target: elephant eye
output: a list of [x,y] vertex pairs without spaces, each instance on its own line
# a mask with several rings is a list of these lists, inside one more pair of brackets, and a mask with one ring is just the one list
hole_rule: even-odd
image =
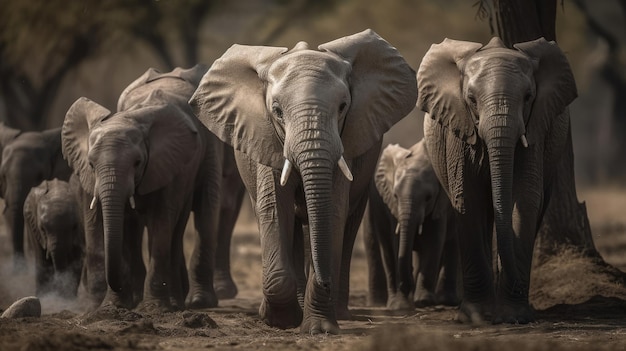
[[469,95],[468,98],[469,101],[474,108],[477,104],[477,103],[476,99],[474,95]]
[[135,169],[136,168],[139,167],[139,166],[141,162],[140,160],[136,160],[134,164]]
[[347,106],[347,103],[346,102],[342,102],[339,107],[339,114],[341,115],[344,111]]
[[93,171],[94,167],[94,166],[92,162],[90,160],[89,165],[89,166]]
[[278,102],[274,101],[273,105],[272,106],[272,111],[275,116],[279,119],[282,119],[283,117],[283,112],[281,108],[279,107]]
[[532,95],[529,91],[524,97],[524,101],[525,103],[529,102],[532,98]]

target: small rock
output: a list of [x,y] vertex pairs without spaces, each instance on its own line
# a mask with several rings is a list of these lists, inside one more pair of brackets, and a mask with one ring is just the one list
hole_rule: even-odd
[[8,308],[2,313],[1,318],[11,318],[34,317],[41,317],[41,304],[39,299],[33,295],[29,297],[25,297],[15,302]]

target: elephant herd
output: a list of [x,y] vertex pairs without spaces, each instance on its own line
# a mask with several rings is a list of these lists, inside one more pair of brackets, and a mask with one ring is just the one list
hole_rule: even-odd
[[[528,294],[533,244],[555,180],[555,161],[563,154],[569,131],[568,106],[576,96],[576,86],[566,58],[555,43],[539,39],[506,48],[497,37],[487,44],[450,40],[430,46],[416,73],[394,47],[370,29],[311,48],[303,41],[292,48],[234,45],[209,67],[199,65],[162,74],[151,68],[123,91],[114,112],[83,96],[68,109],[62,128],[39,132],[22,132],[0,125],[0,190],[5,203],[4,217],[13,242],[15,270],[24,266],[24,241],[35,256],[37,294],[55,291],[74,297],[80,281],[95,308],[109,306],[157,311],[216,307],[219,299],[234,297],[238,291],[231,277],[228,256],[231,236],[245,190],[249,194],[258,224],[262,254],[262,301],[258,312],[265,323],[278,328],[300,328],[303,333],[339,333],[338,320],[351,318],[348,308],[350,259],[357,232],[362,225],[369,267],[369,302],[403,310],[435,304],[459,305],[458,319],[469,322],[526,323],[533,319]],[[424,139],[408,149],[391,144],[381,152],[383,134],[416,107],[424,111]],[[187,263],[183,250],[183,234],[192,211],[195,225],[193,251]],[[492,244],[495,233],[500,269],[494,274]],[[144,264],[142,249],[144,230],[147,235],[148,258]]]

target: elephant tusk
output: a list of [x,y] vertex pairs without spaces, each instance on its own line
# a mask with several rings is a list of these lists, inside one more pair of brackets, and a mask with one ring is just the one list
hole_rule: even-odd
[[285,158],[285,162],[282,171],[280,181],[280,185],[283,186],[286,184],[291,173],[293,167],[289,160]]
[[339,167],[346,178],[351,182],[353,181],[353,176],[343,156],[342,155],[338,162]]
[[523,148],[527,148],[528,146],[528,142],[526,137],[524,133],[521,137],[521,141],[523,146],[525,147]]
[[422,231],[423,227],[421,223],[418,228],[418,235],[422,235]]
[[400,234],[400,223],[397,223],[396,229],[395,230],[395,234],[398,235]]
[[95,208],[96,202],[97,201],[96,196],[94,196],[91,202],[89,207],[91,211],[92,210]]
[[129,199],[130,206],[134,211],[135,207],[135,200],[133,195],[131,195]]

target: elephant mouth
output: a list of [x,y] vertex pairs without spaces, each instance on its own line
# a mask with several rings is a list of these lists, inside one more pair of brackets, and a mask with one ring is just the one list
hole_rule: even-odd
[[[293,168],[293,164],[286,158],[281,173],[280,182],[281,186],[285,186],[292,172]],[[338,162],[338,166],[342,173],[348,181],[353,182],[353,176],[343,156],[341,156]]]

